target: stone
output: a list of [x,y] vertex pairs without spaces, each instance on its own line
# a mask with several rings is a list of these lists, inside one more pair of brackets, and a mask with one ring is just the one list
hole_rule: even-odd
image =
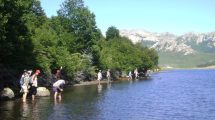
[[45,97],[46,96],[50,96],[50,92],[47,88],[43,87],[39,87],[37,88],[37,92],[36,96]]
[[15,97],[13,90],[12,90],[9,88],[4,88],[1,92],[1,99],[11,99]]

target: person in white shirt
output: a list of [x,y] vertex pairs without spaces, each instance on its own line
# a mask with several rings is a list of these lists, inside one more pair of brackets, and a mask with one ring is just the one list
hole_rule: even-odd
[[54,96],[54,100],[56,100],[58,97],[60,101],[62,99],[61,94],[63,90],[63,86],[65,85],[65,80],[59,79],[61,80],[57,80],[53,85],[53,91],[55,92]]
[[106,76],[109,83],[110,79],[110,69],[108,69],[107,72]]
[[37,90],[38,82],[37,77],[40,73],[40,70],[36,70],[36,71],[31,77],[31,82],[30,80],[31,88],[30,89],[32,97],[32,100],[35,100],[35,95],[37,94]]
[[99,70],[98,75],[97,81],[98,79],[100,81],[102,79],[102,75],[101,70]]
[[128,78],[128,80],[132,80],[132,73],[133,72],[129,71]]
[[138,71],[137,67],[134,71],[135,79],[139,78],[138,77]]
[[30,73],[29,72],[25,72],[23,78],[23,82],[21,86],[24,93],[23,92],[23,96],[22,99],[23,97],[23,102],[27,101],[26,100],[27,95],[29,91],[28,90],[29,86],[29,82],[30,76],[29,78]]

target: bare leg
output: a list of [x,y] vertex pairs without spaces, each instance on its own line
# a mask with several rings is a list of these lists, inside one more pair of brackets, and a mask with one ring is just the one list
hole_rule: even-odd
[[32,95],[32,99],[34,102],[35,98],[35,95]]
[[108,77],[108,82],[110,82],[110,77]]
[[54,100],[56,100],[58,95],[58,92],[55,92],[54,96]]
[[59,100],[60,102],[62,98],[61,93],[61,91],[58,95]]
[[24,93],[23,96],[23,102],[25,102],[26,101],[27,93]]

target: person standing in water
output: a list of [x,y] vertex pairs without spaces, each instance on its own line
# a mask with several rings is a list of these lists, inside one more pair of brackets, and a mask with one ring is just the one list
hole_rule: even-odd
[[37,76],[40,74],[40,70],[36,70],[35,72],[31,77],[31,88],[30,89],[32,97],[32,100],[35,100],[35,97],[37,93],[38,80]]
[[54,95],[54,100],[57,100],[57,97],[60,101],[62,98],[62,96],[61,95],[63,91],[63,88],[65,84],[65,80],[59,79],[61,80],[57,80],[53,85],[53,91],[55,92]]
[[132,80],[132,73],[133,72],[129,71],[128,78],[128,80]]
[[108,69],[106,75],[108,82],[110,82],[110,69]]
[[23,92],[23,97],[22,98],[24,103],[26,101],[27,95],[29,91],[28,90],[30,86],[29,87],[30,76],[29,78],[30,74],[27,70],[27,72],[25,72],[23,78],[23,82],[21,86],[24,93]]
[[134,71],[135,79],[139,78],[138,77],[138,71],[137,67]]
[[99,70],[97,78],[98,81],[99,79],[99,83],[102,78],[102,75],[101,70]]

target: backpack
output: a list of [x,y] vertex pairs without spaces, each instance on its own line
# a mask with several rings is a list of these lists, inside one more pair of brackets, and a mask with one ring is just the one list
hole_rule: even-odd
[[24,77],[22,75],[19,81],[21,87],[24,83]]

